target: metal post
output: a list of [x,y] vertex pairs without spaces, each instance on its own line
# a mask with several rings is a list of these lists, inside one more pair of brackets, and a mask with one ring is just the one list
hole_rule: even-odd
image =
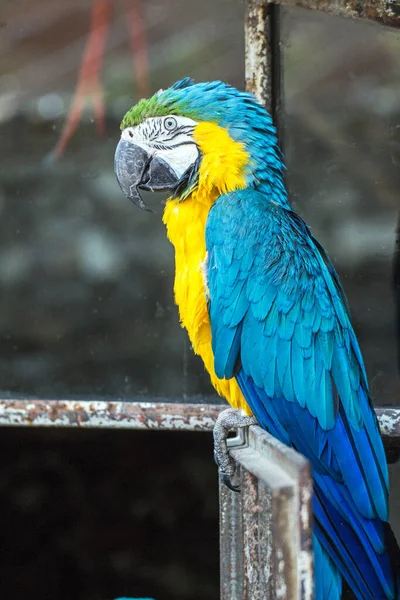
[[281,38],[281,7],[277,4],[268,3],[267,0],[248,0],[246,6],[245,29],[245,67],[246,89],[254,94],[266,107],[272,115],[277,129],[280,147],[283,149],[282,111],[283,99],[282,65]]
[[230,450],[240,470],[241,493],[238,494],[220,486],[220,503],[221,525],[220,536],[221,558],[221,600],[313,600],[313,590],[312,513],[311,509],[312,481],[308,461],[296,452],[280,443],[259,427],[251,427],[244,445]]

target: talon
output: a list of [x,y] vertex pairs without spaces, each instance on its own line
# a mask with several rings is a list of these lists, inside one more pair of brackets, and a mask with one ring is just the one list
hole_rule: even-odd
[[227,474],[223,473],[220,472],[220,476],[222,483],[228,487],[231,491],[239,493],[240,491],[240,486],[239,484],[235,485]]
[[235,464],[229,453],[227,445],[227,439],[231,430],[246,427],[257,423],[255,417],[245,415],[242,410],[231,409],[227,409],[221,412],[217,419],[213,432],[214,440],[214,459],[218,467],[221,480],[231,491],[240,492],[240,486],[233,483],[232,480],[235,474]]

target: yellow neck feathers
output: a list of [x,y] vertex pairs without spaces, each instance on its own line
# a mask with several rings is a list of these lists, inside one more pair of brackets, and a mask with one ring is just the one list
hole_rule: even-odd
[[233,140],[226,130],[213,123],[205,122],[196,126],[194,133],[194,137],[202,153],[202,158],[199,170],[199,183],[197,193],[201,196],[206,195],[213,201],[220,195],[238,189],[243,189],[246,185],[246,171],[250,161],[248,153],[244,150],[244,145]]
[[252,414],[234,378],[229,380],[216,378],[211,343],[211,331],[205,293],[205,284],[203,273],[206,256],[205,237],[205,228],[209,210],[217,197],[224,193],[244,188],[246,184],[245,178],[246,169],[249,164],[249,156],[243,145],[231,139],[228,133],[217,125],[205,122],[198,125],[195,129],[194,136],[202,154],[198,186],[182,203],[177,199],[170,199],[167,203],[163,218],[169,239],[175,248],[175,276],[174,291],[182,325],[187,329],[194,351],[201,356],[215,388],[234,408],[243,408],[247,413]]

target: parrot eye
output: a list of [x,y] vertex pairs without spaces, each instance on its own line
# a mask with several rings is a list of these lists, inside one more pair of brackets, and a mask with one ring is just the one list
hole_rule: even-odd
[[164,125],[167,131],[173,131],[177,126],[177,122],[175,118],[171,117],[167,117],[164,122]]

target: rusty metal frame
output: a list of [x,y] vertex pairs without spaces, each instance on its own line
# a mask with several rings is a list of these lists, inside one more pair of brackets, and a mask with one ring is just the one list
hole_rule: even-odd
[[263,10],[268,12],[271,7],[275,5],[285,6],[289,8],[303,8],[326,13],[332,15],[355,19],[360,19],[373,21],[382,25],[396,28],[400,27],[400,0],[275,0],[272,2],[269,0],[248,0],[249,14]]
[[324,12],[329,14],[348,18],[370,20],[388,26],[396,28],[400,27],[400,4],[399,0],[282,0],[280,3],[288,7],[300,7]]
[[129,402],[119,401],[85,400],[7,399],[0,400],[0,426],[32,426],[36,427],[79,428],[131,429],[136,430],[162,430],[211,431],[219,412],[225,407],[217,404],[184,403],[164,402],[154,398],[149,401],[133,401]]
[[285,446],[259,427],[253,426],[246,433],[243,445],[231,449],[230,453],[236,462],[239,471],[241,494],[235,493],[220,483],[220,545],[221,567],[221,600],[271,600],[278,598],[289,600],[313,600],[312,506],[312,478],[308,461],[295,451]]
[[[220,403],[180,403],[160,401],[160,399],[154,398],[149,401],[79,400],[14,399],[0,399],[0,426],[76,428],[90,429],[94,428],[113,429],[154,430],[174,431],[178,430],[211,432],[219,413],[227,406]],[[386,445],[400,444],[400,408],[377,408],[376,412],[380,426],[383,439]]]

